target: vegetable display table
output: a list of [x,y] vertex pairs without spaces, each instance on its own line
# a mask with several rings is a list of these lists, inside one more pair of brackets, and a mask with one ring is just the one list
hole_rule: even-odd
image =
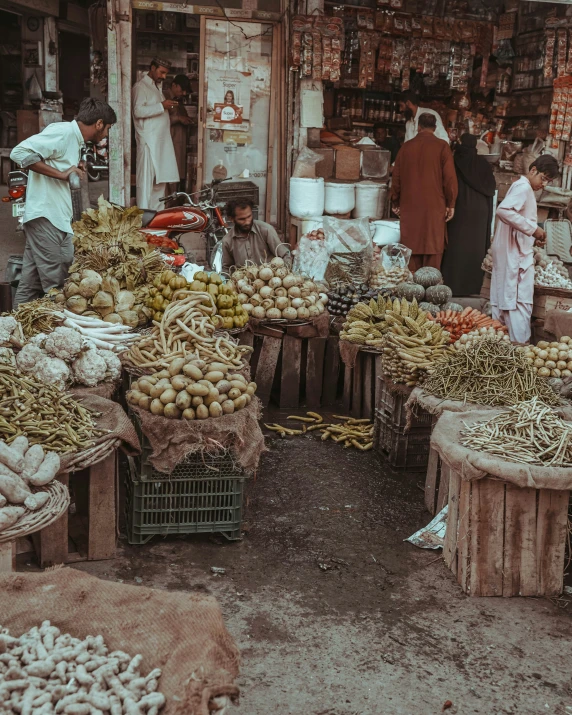
[[[116,549],[116,510],[117,450],[114,449],[101,460],[86,469],[76,472],[72,478],[77,483],[76,498],[77,516],[70,518],[67,508],[58,521],[36,533],[32,536],[40,567],[44,568],[50,566],[84,560],[101,560],[114,558]],[[68,540],[84,542],[80,551],[69,551]],[[57,478],[68,489],[70,482],[70,473],[59,474]],[[83,534],[82,531],[87,531],[87,540]]]
[[250,362],[253,381],[257,384],[257,394],[264,407],[268,406],[272,394],[281,408],[296,408],[303,404],[310,408],[315,408],[335,404],[339,379],[340,365],[337,336],[322,337],[323,331],[319,331],[310,323],[303,325],[291,325],[276,323],[254,325],[253,332],[248,331],[242,334],[239,339],[240,344],[254,346]]
[[472,596],[556,596],[562,593],[569,498],[572,485],[572,468],[554,468],[503,461],[487,453],[474,451],[462,445],[460,431],[468,424],[491,417],[495,413],[487,410],[458,415],[446,411],[439,419],[432,434],[432,445],[440,456],[442,475],[444,469],[448,477],[448,519],[443,551],[445,562],[455,576],[464,592]]

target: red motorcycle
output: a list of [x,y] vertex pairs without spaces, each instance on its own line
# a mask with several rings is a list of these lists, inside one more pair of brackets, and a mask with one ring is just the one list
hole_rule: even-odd
[[216,179],[204,189],[192,194],[176,192],[162,199],[163,202],[184,198],[186,203],[157,211],[144,210],[142,218],[142,230],[146,235],[148,243],[169,251],[176,251],[180,253],[167,253],[167,259],[175,266],[182,265],[186,260],[179,243],[179,239],[182,234],[190,232],[202,232],[205,236],[207,244],[207,254],[211,268],[216,271],[220,271],[222,267],[222,240],[228,229],[220,208],[216,205],[216,188],[220,183],[231,179]]

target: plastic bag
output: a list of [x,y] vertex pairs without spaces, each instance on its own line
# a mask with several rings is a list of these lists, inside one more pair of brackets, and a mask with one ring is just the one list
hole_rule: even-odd
[[331,257],[324,240],[315,240],[304,234],[300,240],[298,247],[294,252],[293,272],[305,275],[315,281],[320,281],[324,279],[325,273]]
[[324,157],[318,154],[307,147],[304,147],[299,153],[295,164],[292,176],[296,178],[315,178],[315,166],[318,162],[322,161]]
[[328,216],[324,216],[324,229],[326,244],[329,250],[330,254],[336,253],[353,252],[360,251],[372,244],[372,240],[369,219],[365,218],[350,220],[338,219]]
[[393,269],[407,269],[412,253],[411,249],[402,244],[389,244],[381,247],[380,260],[385,271],[387,272]]

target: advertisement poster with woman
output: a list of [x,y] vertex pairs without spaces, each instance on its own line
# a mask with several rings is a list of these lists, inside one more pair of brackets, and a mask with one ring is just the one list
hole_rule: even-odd
[[238,131],[247,131],[249,127],[251,94],[251,74],[231,70],[227,71],[210,71],[208,77],[207,108],[207,128],[214,129],[234,129]]

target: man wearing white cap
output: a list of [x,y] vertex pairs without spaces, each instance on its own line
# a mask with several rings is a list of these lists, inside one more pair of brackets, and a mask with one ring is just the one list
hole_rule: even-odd
[[170,128],[169,114],[178,104],[165,98],[160,87],[167,74],[171,64],[167,61],[154,58],[151,63],[149,72],[134,85],[132,92],[132,107],[137,147],[136,195],[138,208],[157,210],[162,207],[160,199],[164,197],[167,183],[178,183],[180,179]]

